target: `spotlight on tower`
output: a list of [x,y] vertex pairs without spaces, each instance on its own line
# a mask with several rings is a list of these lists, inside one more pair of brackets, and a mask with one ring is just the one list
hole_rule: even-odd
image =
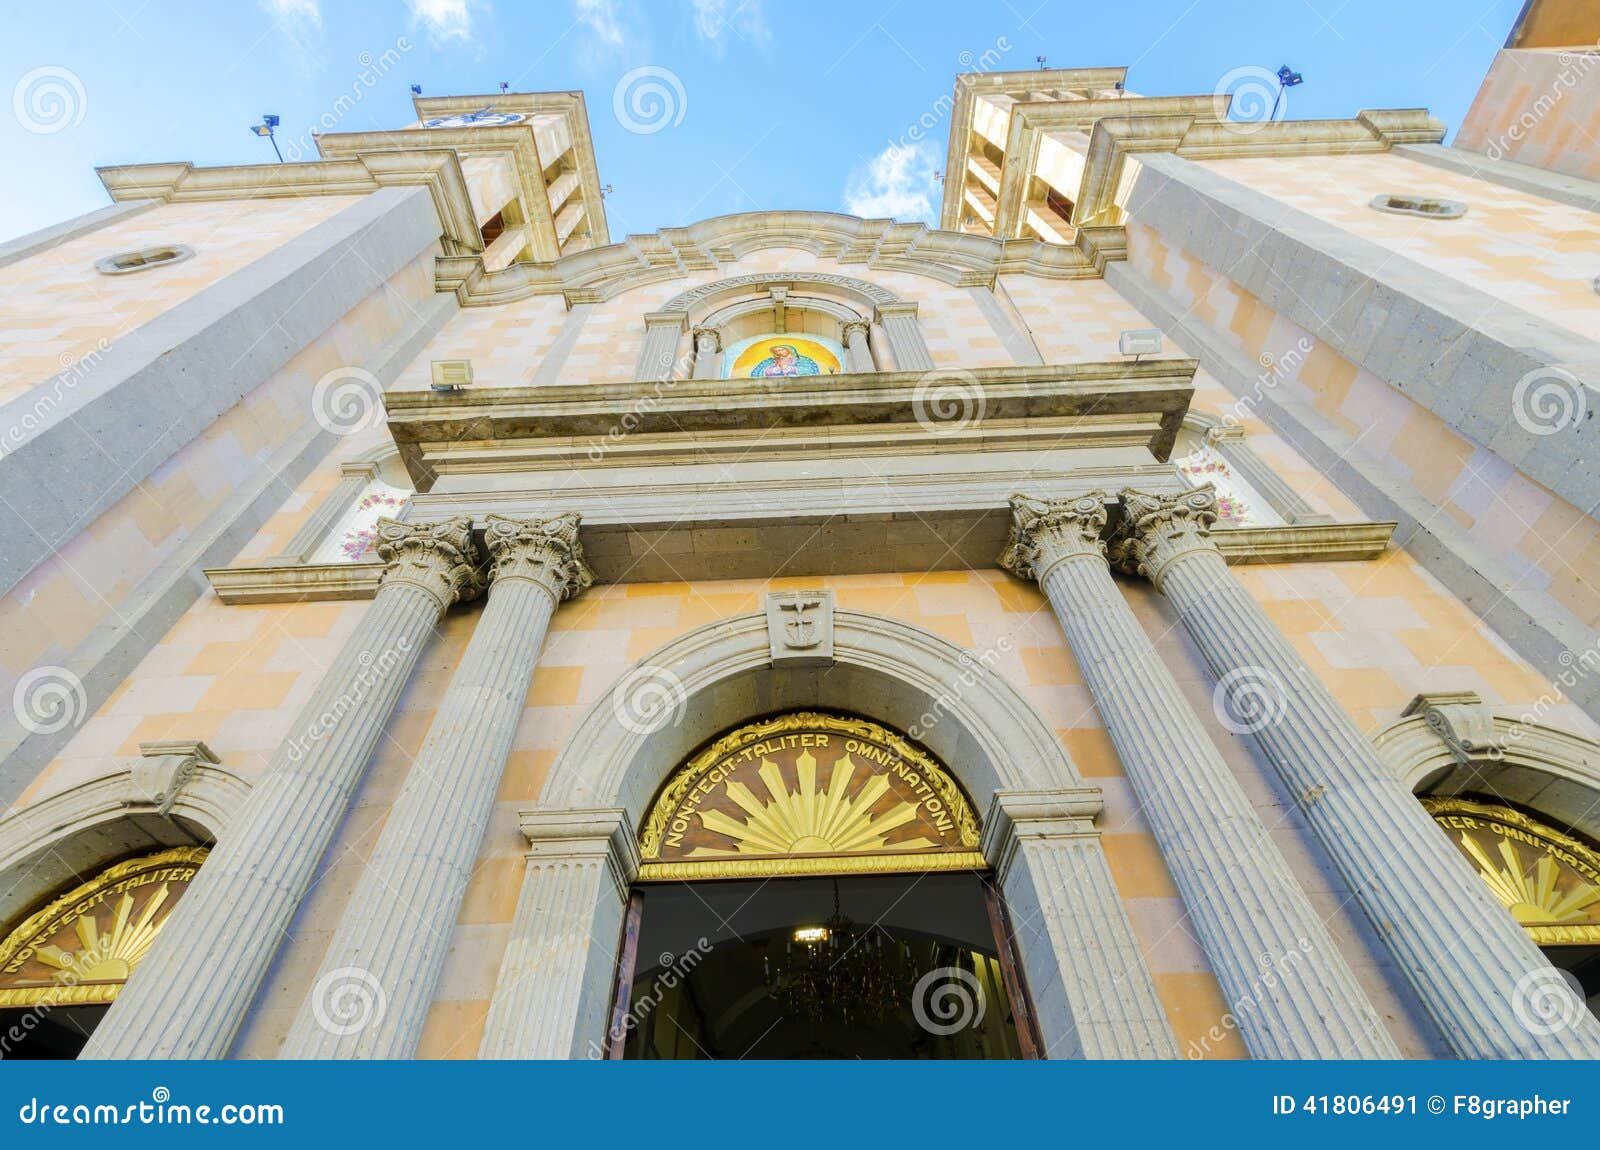
[[268,138],[271,142],[279,162],[283,163],[283,157],[275,139],[275,130],[281,121],[279,116],[272,114],[264,114],[261,123],[250,126],[250,130],[255,136]]
[[415,96],[422,96],[422,86],[419,84],[410,84],[410,92]]
[[1293,70],[1287,65],[1282,65],[1277,72],[1279,87],[1274,102],[1270,118],[1275,120],[1280,101],[1286,88],[1300,85],[1304,80],[1303,75]]

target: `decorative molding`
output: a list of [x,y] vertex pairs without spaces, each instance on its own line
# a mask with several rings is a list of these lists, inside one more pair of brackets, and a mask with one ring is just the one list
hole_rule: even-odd
[[834,662],[833,619],[836,595],[829,589],[812,590],[768,592],[765,598],[764,606],[768,627],[772,666],[782,668],[828,666]]
[[[959,287],[988,286],[1001,274],[1027,274],[1049,279],[1099,278],[1109,260],[1123,257],[1127,241],[1121,226],[1081,229],[1072,245],[1018,239],[1005,241],[930,228],[923,224],[864,219],[828,212],[772,211],[714,217],[683,228],[667,229],[541,263],[517,263],[490,273],[479,256],[448,253],[436,263],[438,290],[455,293],[462,306],[489,306],[546,294],[565,294],[568,299],[605,300],[642,286],[678,280],[733,264],[753,252],[773,248],[798,248],[818,257],[877,271],[899,271]],[[797,282],[795,273],[777,273],[760,279]]]
[[101,167],[96,170],[113,201],[150,200],[168,203],[365,194],[387,186],[424,186],[429,190],[440,222],[445,255],[478,258],[484,247],[467,185],[455,151],[447,149],[418,149],[404,152],[357,153],[347,158],[299,163],[245,165],[202,168],[186,162]]
[[385,565],[379,581],[380,586],[403,583],[418,587],[438,600],[441,610],[454,603],[472,599],[483,590],[484,581],[479,569],[479,555],[472,539],[472,522],[468,516],[453,516],[440,521],[411,524],[385,518],[378,520],[375,549]]
[[578,539],[579,514],[570,512],[547,519],[522,520],[491,514],[486,517],[484,529],[485,548],[490,556],[489,580],[496,584],[515,579],[529,580],[543,587],[558,602],[572,597],[593,584],[594,576],[584,560],[583,548]]

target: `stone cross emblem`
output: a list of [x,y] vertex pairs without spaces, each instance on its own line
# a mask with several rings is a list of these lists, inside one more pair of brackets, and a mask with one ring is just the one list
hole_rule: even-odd
[[808,591],[772,592],[765,597],[771,659],[775,667],[788,667],[828,665],[833,662],[833,592],[821,589]]

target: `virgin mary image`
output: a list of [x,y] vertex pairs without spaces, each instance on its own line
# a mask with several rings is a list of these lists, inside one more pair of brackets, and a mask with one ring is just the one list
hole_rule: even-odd
[[816,375],[820,374],[819,366],[814,359],[799,354],[794,346],[786,344],[775,344],[770,349],[770,355],[756,364],[749,376],[755,378]]

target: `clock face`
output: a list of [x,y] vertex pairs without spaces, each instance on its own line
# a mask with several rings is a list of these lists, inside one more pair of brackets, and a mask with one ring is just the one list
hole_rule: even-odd
[[422,125],[426,128],[446,128],[488,126],[504,126],[522,122],[524,118],[523,114],[504,112],[496,112],[486,109],[480,111],[458,114],[426,120]]

